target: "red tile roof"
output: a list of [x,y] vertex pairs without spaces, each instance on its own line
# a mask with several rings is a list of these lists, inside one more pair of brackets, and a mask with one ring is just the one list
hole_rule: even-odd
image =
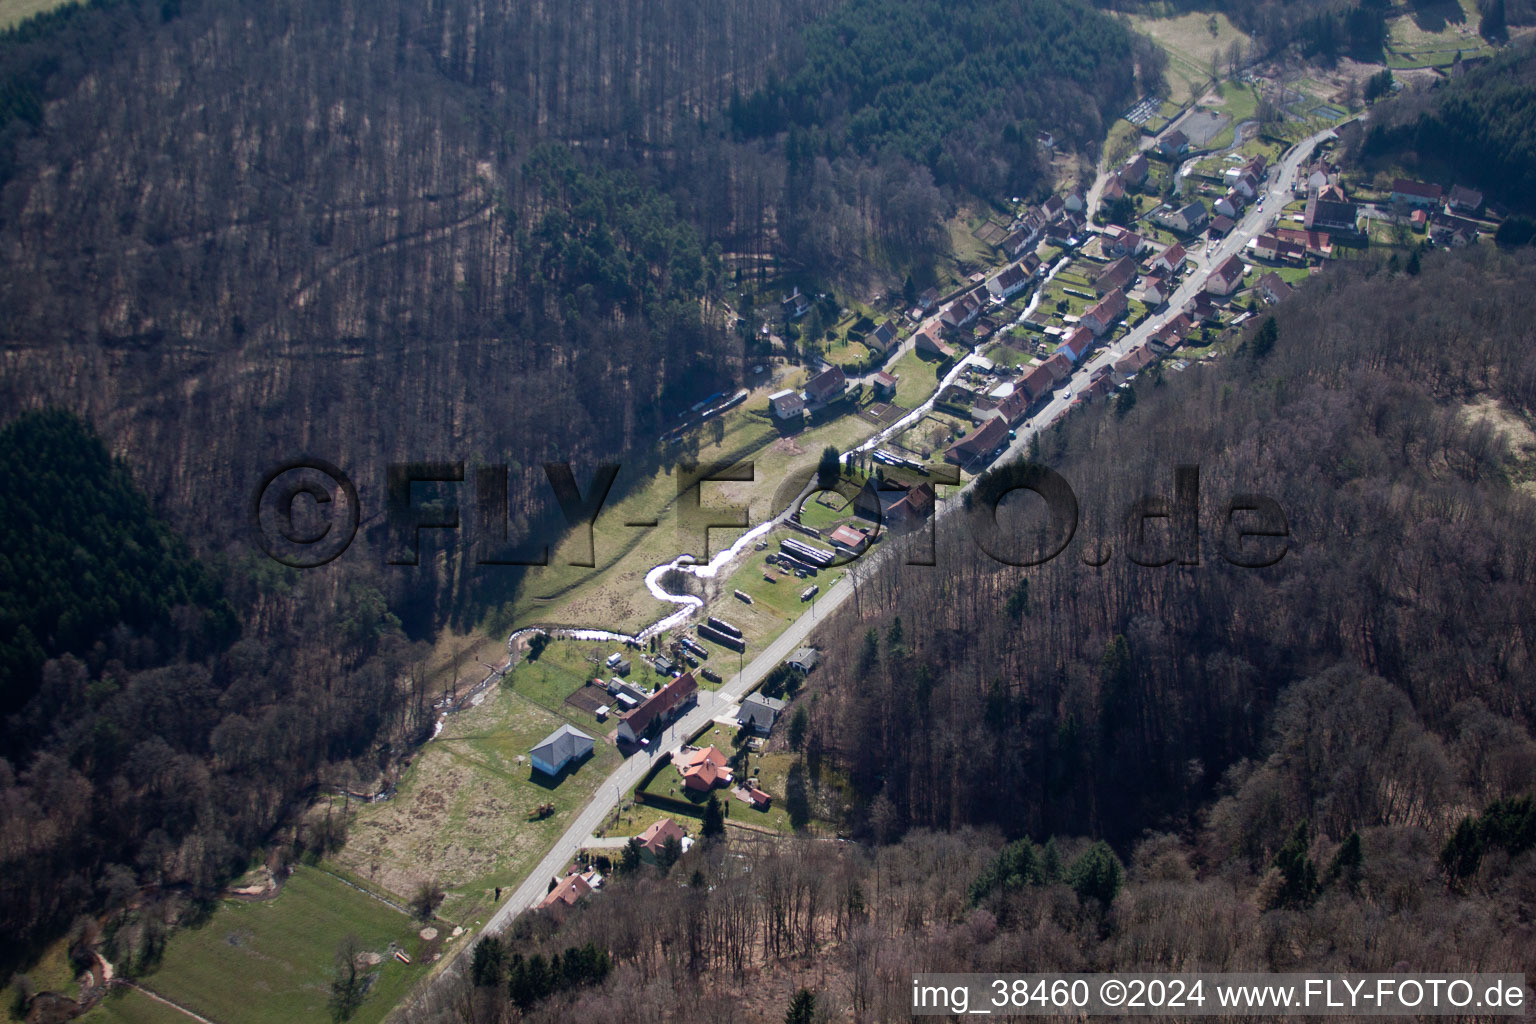
[[628,724],[633,733],[637,736],[646,731],[654,721],[669,714],[697,692],[697,682],[691,672],[686,672],[655,692],[650,698],[620,717],[620,721]]
[[567,906],[573,905],[583,897],[594,891],[592,887],[581,874],[570,874],[561,880],[539,905],[540,909],[548,908],[558,903]]
[[645,830],[639,837],[640,845],[653,854],[659,854],[669,839],[676,839],[680,844],[686,833],[672,818],[662,818]]

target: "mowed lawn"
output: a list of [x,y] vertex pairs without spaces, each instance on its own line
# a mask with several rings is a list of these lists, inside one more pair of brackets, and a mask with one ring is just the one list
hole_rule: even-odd
[[[300,866],[273,900],[260,902],[225,901],[203,926],[176,931],[170,938],[161,967],[142,981],[142,986],[221,1024],[326,1021],[336,949],[349,934],[359,936],[364,950],[381,955],[380,963],[367,970],[372,979],[365,1002],[352,1020],[359,1023],[382,1020],[426,968],[424,964],[403,965],[389,953],[393,942],[414,958],[424,944],[418,935],[419,922],[318,869]],[[91,1021],[169,1021],[180,1017],[147,997],[117,999],[85,1018]]]
[[[392,799],[363,807],[352,822],[346,846],[334,858],[351,875],[408,899],[423,881],[436,878],[448,894],[438,914],[469,928],[492,908],[494,887],[510,887],[523,879],[622,757],[597,727],[582,727],[597,742],[592,755],[553,780],[533,770],[527,752],[566,720],[518,692],[527,664],[510,673],[511,685],[492,688],[481,705],[449,716],[440,736],[421,748]],[[537,807],[553,803],[554,813],[537,820]]]

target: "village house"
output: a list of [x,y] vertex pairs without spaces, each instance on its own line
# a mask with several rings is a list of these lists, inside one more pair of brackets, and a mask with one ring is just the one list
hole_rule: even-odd
[[784,701],[773,698],[754,692],[742,701],[736,717],[738,726],[760,736],[768,736],[785,706]]
[[1162,214],[1159,219],[1165,226],[1180,233],[1189,234],[1197,233],[1205,228],[1209,221],[1209,213],[1203,203],[1197,200],[1193,200],[1180,207],[1176,208]]
[[1236,223],[1232,218],[1225,215],[1218,215],[1209,221],[1208,237],[1213,240],[1225,238],[1232,231]]
[[617,734],[620,739],[631,744],[637,743],[654,730],[667,724],[674,719],[695,700],[698,688],[697,682],[691,672],[685,672],[660,688],[637,707],[621,715],[618,721]]
[[793,389],[784,389],[769,396],[770,406],[774,417],[780,420],[789,420],[796,419],[802,416],[805,410],[805,402],[801,395]]
[[1305,209],[1304,226],[1307,231],[1315,230],[1358,235],[1359,210],[1353,203],[1317,198],[1308,199]]
[[803,674],[807,674],[813,670],[819,662],[820,655],[819,651],[811,647],[800,647],[786,661],[787,665]]
[[1233,183],[1233,189],[1245,199],[1251,201],[1257,198],[1259,190],[1259,184],[1256,178],[1250,173],[1245,171]]
[[784,298],[781,304],[783,315],[786,321],[792,321],[804,316],[810,307],[810,298],[795,287],[790,295]]
[[1164,133],[1157,143],[1157,148],[1160,154],[1169,159],[1176,158],[1189,150],[1189,137],[1181,130],[1175,129]]
[[993,302],[1001,303],[1016,294],[1028,284],[1029,277],[1019,264],[1011,264],[988,281],[986,287]]
[[[1194,322],[1188,313],[1182,313],[1172,318],[1150,337],[1148,345],[1153,353],[1164,355],[1169,354],[1178,348],[1193,330]],[[1209,302],[1209,297],[1202,294],[1198,298]]]
[[925,520],[933,514],[936,503],[936,491],[931,483],[925,482],[909,489],[905,495],[891,505],[886,513],[885,526],[898,530],[908,529]]
[[1233,255],[1212,271],[1206,280],[1204,287],[1205,292],[1214,295],[1229,296],[1241,287],[1245,266],[1239,257]]
[[1262,276],[1254,286],[1267,303],[1272,304],[1280,302],[1291,294],[1292,288],[1275,272],[1271,271]]
[[1082,315],[1081,324],[1089,329],[1095,337],[1103,336],[1114,323],[1124,316],[1128,309],[1128,305],[1124,291],[1117,290],[1109,293]]
[[842,395],[846,389],[847,381],[843,370],[837,366],[832,366],[813,377],[805,386],[805,397],[808,404],[824,404]]
[[1142,235],[1119,226],[1110,228],[1103,246],[1107,255],[1114,256],[1128,256],[1135,258],[1146,248],[1148,244]]
[[955,358],[956,353],[954,349],[935,335],[931,327],[918,334],[915,343],[915,350],[919,356],[948,360]]
[[1137,276],[1137,266],[1132,257],[1123,256],[1106,267],[1094,280],[1094,289],[1097,294],[1102,295],[1114,290],[1128,288]]
[[1292,188],[1293,194],[1300,196],[1314,196],[1323,188],[1337,181],[1337,172],[1325,159],[1319,158],[1308,165],[1298,168],[1296,180]]
[[1106,202],[1122,198],[1126,193],[1125,184],[1118,172],[1110,175],[1101,193],[1101,201]]
[[1219,322],[1221,311],[1210,294],[1202,289],[1184,304],[1183,313],[1189,317],[1192,322],[1205,323],[1214,323]]
[[1389,201],[1393,204],[1404,204],[1418,206],[1438,206],[1443,198],[1443,190],[1440,185],[1409,179],[1399,179],[1394,182]]
[[594,748],[594,740],[567,723],[554,731],[530,751],[530,759],[535,769],[549,776],[557,776],[568,764],[583,759],[591,754]]
[[1187,257],[1186,250],[1182,244],[1176,242],[1166,247],[1152,259],[1151,264],[1154,269],[1163,271],[1171,276],[1177,274],[1185,262]]
[[1065,355],[1074,365],[1080,362],[1092,346],[1094,342],[1094,334],[1088,326],[1080,325],[1071,330],[1057,347],[1055,353]]
[[1144,153],[1139,153],[1122,167],[1119,173],[1122,182],[1131,187],[1138,187],[1145,182],[1149,173],[1149,162]]
[[1027,395],[1030,402],[1037,402],[1047,397],[1056,385],[1056,379],[1048,366],[1042,364],[1033,368],[1016,386],[1016,393],[1022,392]]
[[601,883],[601,875],[594,870],[583,873],[571,873],[562,878],[538,905],[538,909],[561,911],[577,904],[580,900],[594,892]]
[[1265,233],[1257,236],[1250,242],[1248,247],[1255,256],[1265,259],[1301,263],[1305,261],[1306,253],[1305,247],[1294,242],[1283,239],[1274,234]]
[[916,299],[916,307],[921,313],[926,313],[932,310],[937,304],[939,298],[939,294],[935,288],[930,287],[925,289],[919,293]]
[[667,846],[669,840],[676,841],[680,852],[686,853],[692,845],[692,840],[675,820],[668,818],[662,818],[648,828],[637,837],[642,859],[651,862],[658,860]]
[[1331,237],[1324,231],[1310,231],[1288,228],[1276,228],[1271,233],[1280,240],[1302,246],[1307,255],[1324,259],[1332,257]]
[[1114,363],[1114,372],[1121,381],[1134,377],[1139,372],[1154,361],[1156,357],[1149,343],[1142,343],[1132,348],[1120,359]]
[[1476,243],[1479,225],[1475,221],[1452,215],[1436,212],[1429,219],[1429,236],[1436,245],[1454,248],[1460,248]]
[[941,321],[946,327],[957,329],[968,325],[977,319],[981,311],[981,305],[971,294],[967,293],[950,304],[941,315]]
[[1235,190],[1230,190],[1214,202],[1214,208],[1217,213],[1236,219],[1240,217],[1246,205],[1242,196]]
[[899,379],[894,375],[885,371],[879,371],[872,377],[872,389],[875,396],[883,400],[890,400],[894,398]]
[[1454,185],[1447,196],[1445,206],[1445,212],[1473,217],[1481,215],[1484,204],[1484,197],[1481,192],[1459,185]]
[[1067,379],[1071,376],[1073,365],[1070,359],[1063,353],[1054,353],[1041,363],[1041,367],[1049,373],[1053,382],[1053,386]]
[[1041,204],[1040,211],[1046,221],[1054,221],[1060,218],[1065,212],[1064,201],[1058,196],[1052,195]]
[[[1001,419],[1011,427],[1015,427],[1026,418],[1031,401],[1027,392],[1020,384],[1014,384],[1010,392],[999,400],[986,414]],[[973,415],[979,409],[973,406]]]
[[897,332],[894,325],[891,321],[885,321],[864,337],[863,344],[875,353],[887,353],[897,341]]
[[712,745],[706,748],[680,751],[674,758],[673,762],[680,772],[685,788],[706,792],[721,784],[728,784],[733,781],[733,774],[728,765],[728,758]]
[[999,245],[1008,258],[1015,259],[1034,248],[1040,236],[1040,230],[1036,228],[1019,227],[1007,235]]
[[1165,271],[1159,270],[1148,275],[1143,279],[1140,297],[1145,304],[1154,307],[1161,306],[1171,298],[1177,285]]
[[990,461],[1001,447],[1008,443],[1008,428],[1001,420],[993,418],[987,421],[956,442],[947,449],[944,456],[945,461],[965,467]]
[[1085,209],[1086,203],[1082,190],[1078,188],[1074,188],[1068,192],[1063,201],[1064,207],[1069,213],[1080,213]]

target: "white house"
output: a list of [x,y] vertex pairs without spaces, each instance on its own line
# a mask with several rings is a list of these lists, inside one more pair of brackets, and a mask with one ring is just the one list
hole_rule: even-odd
[[535,769],[551,776],[557,775],[570,763],[590,755],[594,748],[594,740],[567,723],[553,732],[530,751],[530,758]]

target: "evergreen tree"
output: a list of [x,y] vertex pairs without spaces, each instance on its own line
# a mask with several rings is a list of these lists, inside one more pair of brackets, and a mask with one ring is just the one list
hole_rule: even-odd
[[641,852],[641,846],[638,838],[631,837],[622,849],[620,867],[622,872],[631,873],[638,869],[642,861]]
[[788,742],[792,750],[799,751],[803,747],[808,727],[808,712],[802,703],[796,706],[789,723]]
[[1361,841],[1358,831],[1352,830],[1336,852],[1331,860],[1325,876],[1325,884],[1342,883],[1345,888],[1352,892],[1357,888],[1359,872],[1363,864],[1363,855]]
[[810,810],[803,762],[797,761],[790,768],[786,782],[785,805],[792,827],[798,830],[804,827],[810,819]]
[[809,989],[801,988],[792,998],[790,1005],[785,1017],[785,1024],[813,1024],[816,1006],[816,997]]
[[504,969],[504,951],[501,939],[497,936],[488,936],[477,943],[473,952],[471,968],[473,983],[477,986],[500,986]]
[[1102,908],[1107,909],[1118,895],[1124,880],[1124,871],[1118,859],[1106,843],[1100,839],[1074,862],[1068,872],[1067,880],[1082,902],[1096,901]]
[[1310,902],[1316,893],[1318,886],[1317,868],[1308,854],[1311,838],[1311,827],[1307,820],[1300,821],[1286,842],[1276,854],[1272,863],[1280,871],[1281,883],[1274,896],[1272,907],[1300,907]]
[[830,445],[824,448],[819,461],[817,471],[817,486],[823,490],[831,490],[836,486],[840,478],[841,468],[840,456],[836,447]]
[[1250,352],[1255,359],[1262,359],[1272,351],[1278,339],[1278,328],[1274,317],[1270,316],[1265,319],[1254,336]]
[[701,832],[703,837],[707,839],[718,837],[723,835],[725,831],[725,817],[722,805],[717,795],[712,794],[703,811]]

